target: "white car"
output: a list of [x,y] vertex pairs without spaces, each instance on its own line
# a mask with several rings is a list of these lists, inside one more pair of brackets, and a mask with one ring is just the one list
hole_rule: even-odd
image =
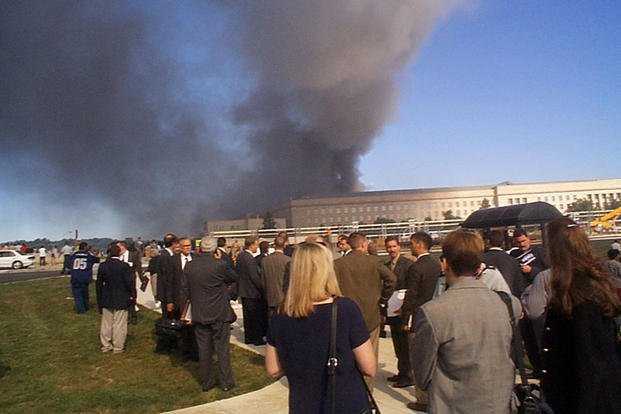
[[35,262],[35,258],[34,254],[30,253],[26,254],[21,254],[20,252],[12,250],[0,250],[0,267],[5,268],[11,268],[15,269],[26,268],[33,264]]

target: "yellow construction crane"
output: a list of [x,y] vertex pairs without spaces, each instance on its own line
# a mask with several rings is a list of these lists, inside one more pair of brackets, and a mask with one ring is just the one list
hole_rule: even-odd
[[616,221],[621,214],[621,207],[619,207],[606,214],[601,217],[596,218],[590,222],[590,227],[597,231],[601,231],[605,229],[609,229],[613,227]]

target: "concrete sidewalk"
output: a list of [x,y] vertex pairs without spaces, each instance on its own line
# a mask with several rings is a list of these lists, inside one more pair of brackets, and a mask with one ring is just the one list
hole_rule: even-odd
[[[174,411],[170,413],[187,414],[206,414],[210,413],[227,414],[252,413],[259,412],[284,414],[288,412],[288,387],[286,377],[262,389],[250,393],[197,406]],[[415,400],[413,387],[402,389],[393,388],[386,378],[396,373],[396,361],[390,338],[380,338],[379,365],[374,396],[380,408],[383,413],[417,413],[405,407],[407,403]],[[231,343],[263,355],[265,347],[248,345],[243,343],[243,330],[239,324],[244,324],[239,318],[235,324],[232,332]],[[241,314],[241,307],[237,306],[236,313]]]
[[[250,393],[196,406],[173,411],[169,413],[200,414],[216,413],[221,414],[233,414],[263,412],[270,413],[288,413],[288,384],[285,377],[262,389]],[[385,379],[396,373],[396,360],[390,338],[380,338],[379,365],[374,396],[383,413],[415,413],[406,407],[407,402],[415,401],[413,387],[402,389],[393,388]],[[264,355],[265,346],[259,346],[247,345],[243,343],[243,322],[241,305],[235,303],[233,307],[238,317],[237,321],[232,324],[231,343],[259,354]],[[154,310],[155,303],[149,285],[145,293],[138,290],[138,302],[142,305]]]

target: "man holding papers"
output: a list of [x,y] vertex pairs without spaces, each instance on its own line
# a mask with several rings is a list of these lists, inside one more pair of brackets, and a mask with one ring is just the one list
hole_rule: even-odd
[[401,249],[398,237],[394,236],[388,236],[385,241],[385,247],[389,257],[385,264],[397,277],[395,289],[388,303],[387,323],[389,323],[393,345],[398,362],[398,373],[388,378],[389,381],[393,381],[396,388],[401,388],[413,385],[413,375],[410,363],[408,343],[408,334],[401,328],[405,322],[401,319],[400,311],[405,293],[407,275],[413,262],[407,258],[400,255]]

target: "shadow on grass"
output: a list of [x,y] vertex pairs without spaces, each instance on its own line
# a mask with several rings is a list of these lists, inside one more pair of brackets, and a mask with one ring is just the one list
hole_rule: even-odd
[[[74,311],[68,278],[51,279],[0,285],[0,315],[20,315],[0,319],[0,372],[4,391],[0,395],[0,412],[7,413],[40,412],[141,413],[154,413],[197,405],[253,391],[271,383],[263,372],[263,357],[232,345],[232,365],[237,387],[226,393],[218,389],[205,393],[201,392],[197,362],[182,362],[179,352],[168,355],[155,354],[154,322],[160,315],[144,310],[139,313],[138,325],[129,325],[126,352],[118,354],[100,352],[99,336],[100,316],[95,308],[79,316]],[[91,299],[95,291],[91,285]]]

